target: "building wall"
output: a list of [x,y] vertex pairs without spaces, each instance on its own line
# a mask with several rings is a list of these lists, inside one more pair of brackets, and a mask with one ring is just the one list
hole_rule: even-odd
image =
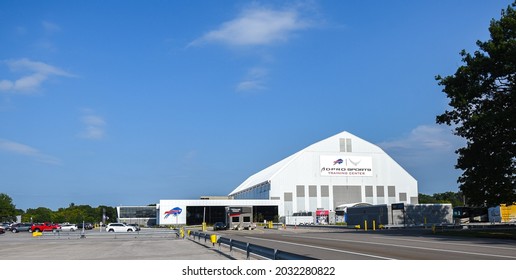
[[412,205],[404,205],[404,210],[393,210],[391,206],[385,205],[361,206],[347,208],[347,224],[364,226],[366,220],[368,227],[372,227],[374,222],[378,227],[380,224],[387,225],[385,224],[404,226],[415,226],[435,224],[448,224],[453,222],[452,215],[453,210],[451,204],[426,204]]
[[[417,181],[380,148],[347,132],[345,132],[316,143],[297,153],[253,175],[234,191],[232,195],[237,199],[243,187],[252,186],[253,180],[263,185],[262,181],[267,180],[269,186],[268,197],[280,200],[279,208],[280,216],[287,216],[297,212],[312,211],[319,209],[333,210],[341,204],[364,202],[374,204],[389,204],[402,202],[408,204],[417,204],[418,192]],[[337,167],[358,168],[366,171],[362,172],[344,172],[334,175],[322,170],[322,165],[327,166],[327,160],[335,159]],[[249,193],[246,198],[252,199],[263,198]]]
[[117,206],[117,221],[122,223],[133,224],[137,224],[141,226],[149,227],[157,225],[157,216],[158,214],[156,206]]
[[258,206],[278,206],[279,201],[258,199],[257,200],[230,199],[232,200],[160,200],[158,221],[159,225],[185,225],[187,221],[187,206]]
[[[284,169],[271,180],[270,196],[283,198],[288,197],[284,204],[285,208],[280,206],[280,215],[288,215],[295,212],[312,211],[319,208],[333,210],[340,204],[363,202],[374,204],[390,204],[399,202],[410,203],[417,203],[418,190],[416,181],[388,156],[384,154],[374,154],[368,155],[360,154],[360,156],[371,157],[373,165],[373,176],[345,177],[322,176],[319,164],[321,153],[310,152],[302,155]],[[336,159],[343,156],[338,153],[324,155],[334,155]]]

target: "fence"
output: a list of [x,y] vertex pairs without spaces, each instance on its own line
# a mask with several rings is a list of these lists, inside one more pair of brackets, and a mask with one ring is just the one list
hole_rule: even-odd
[[139,238],[143,239],[158,238],[180,238],[180,231],[175,229],[147,229],[139,231],[131,232],[106,232],[105,230],[101,231],[97,230],[89,230],[81,231],[83,230],[71,231],[47,231],[31,234],[35,237],[50,239],[68,239],[91,238],[114,239],[132,239]]

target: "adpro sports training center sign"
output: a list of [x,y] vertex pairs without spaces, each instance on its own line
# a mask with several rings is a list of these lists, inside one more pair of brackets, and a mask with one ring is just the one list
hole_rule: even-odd
[[373,176],[372,157],[348,156],[344,156],[338,155],[332,156],[325,155],[320,157],[320,176],[348,176],[352,177],[354,176],[358,177],[365,176]]

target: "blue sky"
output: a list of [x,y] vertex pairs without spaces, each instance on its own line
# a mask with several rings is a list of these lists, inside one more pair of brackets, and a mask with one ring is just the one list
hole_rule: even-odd
[[45,207],[55,209],[71,204],[108,205],[146,205],[164,199],[195,199],[202,195],[226,195],[249,176],[307,146],[343,131],[347,131],[380,146],[418,180],[419,192],[429,194],[457,190],[456,149],[465,143],[451,134],[450,127],[435,125],[435,116],[445,111],[448,102],[434,78],[437,74],[450,75],[461,65],[459,51],[477,51],[475,41],[489,38],[488,25],[510,1],[119,1],[0,1],[0,192],[10,195],[18,209]]

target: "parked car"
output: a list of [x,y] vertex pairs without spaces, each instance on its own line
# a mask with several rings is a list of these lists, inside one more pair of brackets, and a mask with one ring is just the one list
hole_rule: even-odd
[[5,232],[4,228],[0,226],[0,234],[4,234]]
[[31,230],[32,224],[30,223],[18,223],[11,225],[11,227],[10,228],[11,232],[16,233],[23,231],[30,232]]
[[226,230],[227,228],[226,224],[222,222],[217,222],[213,225],[213,229],[214,231],[221,230]]
[[31,227],[31,232],[37,232],[50,231],[55,232],[59,230],[60,228],[61,227],[57,224],[50,223],[46,222],[47,223],[43,223],[33,224]]
[[3,222],[5,223],[0,224],[0,227],[4,229],[4,231],[10,230],[9,229],[9,228],[11,224],[9,223]]
[[[94,227],[92,223],[86,222],[84,224],[84,229],[89,230],[93,229]],[[76,225],[78,229],[82,229],[83,227],[83,223],[77,223]]]
[[72,232],[78,229],[77,225],[73,224],[65,223],[66,224],[61,224],[60,227],[61,227],[60,230],[63,231],[72,231]]
[[106,230],[108,232],[131,232],[136,231],[136,228],[132,226],[127,225],[122,223],[111,223],[107,225]]
[[127,225],[132,226],[137,230],[135,231],[140,231],[141,229],[140,225],[136,224],[129,224]]

